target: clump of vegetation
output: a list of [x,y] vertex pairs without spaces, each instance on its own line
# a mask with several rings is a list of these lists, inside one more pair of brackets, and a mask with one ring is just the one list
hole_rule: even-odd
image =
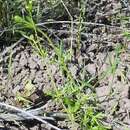
[[[61,86],[57,86],[50,71],[48,75],[51,80],[51,85],[55,88],[51,91],[49,91],[45,94],[48,95],[57,102],[62,104],[63,112],[67,113],[68,117],[67,121],[72,123],[70,125],[73,130],[77,129],[86,130],[108,130],[112,127],[104,126],[103,121],[108,115],[103,114],[103,110],[99,107],[99,102],[95,91],[95,87],[98,83],[98,81],[94,83],[92,82],[98,78],[96,77],[89,77],[82,79],[75,79],[72,73],[69,69],[68,64],[71,63],[73,58],[75,58],[75,54],[73,49],[73,45],[68,47],[68,49],[64,48],[64,44],[62,39],[57,43],[50,37],[48,33],[44,27],[44,22],[54,21],[54,17],[58,18],[63,16],[67,16],[67,20],[70,21],[70,32],[73,33],[74,26],[73,23],[74,23],[73,19],[77,19],[78,23],[78,28],[76,40],[77,47],[76,54],[80,53],[81,45],[81,33],[83,29],[83,24],[85,17],[85,6],[86,2],[84,0],[78,1],[74,1],[64,0],[66,1],[58,0],[37,1],[35,0],[18,0],[14,1],[6,0],[0,0],[0,26],[1,34],[2,38],[7,38],[14,41],[20,37],[24,37],[27,41],[34,49],[40,57],[44,60],[49,54],[48,50],[51,48],[55,54],[52,60],[49,61],[49,64],[58,64],[59,69],[62,73],[62,76],[66,78],[64,82]],[[100,81],[101,80],[110,75],[114,75],[120,60],[119,56],[122,51],[124,47],[119,45],[115,49],[115,57],[110,57],[110,67],[98,77]],[[29,80],[24,89],[23,93],[16,93],[16,98],[17,102],[22,102],[25,107],[29,106],[30,102],[27,98],[34,92],[33,86]],[[73,18],[71,14],[69,10],[73,10],[71,6],[75,6],[80,9],[75,11],[78,15]],[[41,44],[46,41],[47,45],[43,45]],[[42,6],[48,6],[42,10]],[[56,9],[56,13],[52,11],[50,11]],[[42,16],[46,13],[50,15]],[[51,15],[53,17],[51,20]],[[72,33],[70,39],[73,35]],[[73,44],[73,39],[71,41]]]

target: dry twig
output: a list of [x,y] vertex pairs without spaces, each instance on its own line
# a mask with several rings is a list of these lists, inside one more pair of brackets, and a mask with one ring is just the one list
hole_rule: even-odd
[[46,125],[56,130],[61,130],[61,129],[51,124],[37,116],[34,115],[26,111],[21,109],[14,106],[8,105],[10,104],[2,103],[1,101],[0,106],[2,109],[6,109],[6,110],[10,109],[22,114],[22,115],[19,115],[22,116],[23,115],[24,117],[25,115],[30,117],[45,124]]

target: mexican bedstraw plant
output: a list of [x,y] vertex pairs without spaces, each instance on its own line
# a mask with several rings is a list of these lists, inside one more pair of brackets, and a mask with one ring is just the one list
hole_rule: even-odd
[[[45,32],[40,29],[36,24],[35,21],[36,21],[33,16],[33,0],[27,0],[26,3],[25,9],[26,11],[26,15],[23,17],[22,17],[18,15],[15,16],[14,19],[16,23],[15,28],[16,26],[16,32],[20,32],[24,37],[28,39],[34,49],[36,49],[36,50],[40,55],[41,56],[45,57],[44,56],[46,55],[46,51],[45,48],[42,47],[41,42],[42,42],[46,39],[48,41],[48,45],[54,49],[55,47],[52,41]],[[17,29],[18,26],[18,31]]]
[[32,29],[30,30],[35,31],[36,34],[36,27],[35,23],[33,19],[32,13],[33,9],[33,1],[31,0],[27,0],[26,3],[25,7],[26,11],[26,15],[25,16],[21,16],[17,15],[14,17],[14,19],[16,23],[16,25],[22,27],[24,29]]
[[[26,13],[26,15],[25,16],[21,16],[17,15],[14,17],[14,19],[16,23],[15,28],[16,26],[16,32],[20,32],[24,37],[28,39],[29,42],[32,46],[39,54],[39,55],[44,57],[46,54],[45,50],[42,47],[40,43],[43,39],[42,38],[38,36],[38,32],[39,32],[45,35],[46,36],[48,35],[46,35],[39,29],[38,28],[35,23],[35,20],[33,18],[33,1],[31,0],[27,0],[26,3],[25,7]],[[17,29],[18,27],[18,31]]]
[[85,130],[107,130],[107,128],[102,125],[100,121],[101,120],[106,116],[98,111],[96,110],[99,109],[95,106],[97,106],[96,96],[94,93],[88,94],[87,95],[84,91],[86,87],[90,87],[92,85],[88,82],[83,82],[77,83],[73,81],[67,80],[65,84],[60,88],[52,92],[49,92],[49,96],[50,94],[54,99],[62,104],[65,112],[68,114],[69,119],[71,122],[71,126],[73,130],[77,130],[76,129],[75,127],[77,123],[78,124],[80,129]]
[[16,23],[16,27],[22,28],[21,29],[17,31],[20,32],[24,37],[28,39],[31,44],[37,51],[42,57],[46,55],[46,50],[42,47],[41,42],[42,42],[46,39],[48,41],[48,45],[54,50],[58,58],[55,62],[59,64],[59,67],[62,72],[66,74],[66,80],[63,85],[61,85],[60,89],[55,83],[52,75],[51,78],[52,85],[54,85],[56,89],[52,91],[54,92],[48,92],[48,94],[52,96],[55,100],[60,101],[63,106],[64,111],[67,113],[71,122],[73,130],[74,130],[75,124],[76,123],[78,123],[80,128],[83,130],[105,130],[107,129],[101,125],[100,121],[104,116],[104,115],[96,110],[96,106],[97,102],[95,93],[88,94],[85,92],[86,88],[84,87],[90,87],[91,83],[87,81],[83,82],[84,81],[78,81],[74,79],[69,69],[68,70],[67,62],[72,59],[71,58],[72,54],[71,50],[66,51],[63,49],[63,45],[62,43],[58,46],[54,45],[52,41],[47,35],[44,31],[43,31],[35,24],[35,20],[33,16],[33,1],[31,0],[26,0],[25,11],[26,9],[26,15],[22,16],[16,15],[14,18]]
[[54,48],[55,54],[56,54],[58,59],[57,60],[57,61],[59,65],[59,67],[65,77],[66,74],[67,78],[69,78],[70,80],[74,79],[72,77],[72,75],[68,69],[67,64],[69,62],[70,62],[72,54],[71,49],[69,49],[65,51],[63,47],[63,45],[62,41],[58,47],[55,46]]

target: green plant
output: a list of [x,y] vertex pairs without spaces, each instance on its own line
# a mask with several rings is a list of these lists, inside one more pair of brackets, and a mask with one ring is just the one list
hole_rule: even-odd
[[81,32],[82,32],[84,28],[82,23],[84,22],[85,16],[86,7],[84,6],[86,6],[86,2],[83,0],[82,0],[79,2],[80,14],[78,19],[79,21],[78,29],[77,36],[77,44],[78,48],[77,46],[79,52],[80,49],[81,47]]
[[113,75],[114,76],[118,68],[118,64],[119,65],[121,60],[120,59],[120,54],[124,52],[126,48],[124,45],[120,45],[120,44],[116,46],[114,50],[114,56],[113,53],[108,55],[108,62],[107,60],[108,64],[107,62],[108,66],[104,72],[101,72],[103,73],[99,76],[99,80],[101,80],[109,76]]
[[91,83],[87,82],[88,81],[84,82],[82,81],[79,83],[74,82],[74,80],[71,80],[70,82],[69,78],[63,86],[61,86],[61,89],[56,87],[56,84],[53,82],[55,85],[55,90],[51,91],[53,92],[48,92],[49,95],[53,97],[56,101],[61,103],[63,105],[64,111],[68,114],[69,118],[70,122],[71,121],[73,128],[75,127],[75,123],[77,123],[79,124],[81,129],[84,130],[88,129],[89,130],[94,130],[98,129],[107,130],[107,128],[103,126],[100,122],[105,116],[100,112],[98,112],[97,107],[96,108],[98,102],[96,99],[96,94],[92,93],[88,94],[85,93],[85,89],[86,89],[90,87],[91,90]]
[[[17,28],[19,29],[14,31],[17,32],[19,32],[21,34],[27,39],[28,39],[29,42],[32,46],[38,53],[40,56],[45,57],[46,55],[46,50],[42,47],[41,42],[42,42],[45,40],[41,37],[43,36],[43,37],[47,39],[52,47],[53,45],[53,44],[49,37],[39,28],[36,26],[35,21],[33,17],[33,2],[32,0],[28,0],[26,3],[25,7],[27,15],[23,17],[22,17],[18,15],[15,16],[14,19],[16,23],[15,28],[16,26],[16,30]],[[38,36],[38,33],[41,33],[39,34]],[[41,36],[39,36],[39,35],[43,35]]]
[[[58,63],[60,71],[62,72],[63,77],[65,77],[65,81],[63,85],[58,87],[55,82],[53,77],[49,71],[48,74],[50,76],[50,80],[51,84],[54,88],[53,90],[48,92],[47,94],[51,96],[56,101],[61,103],[63,107],[63,111],[67,113],[69,117],[69,122],[70,120],[72,125],[74,128],[75,123],[78,123],[80,128],[83,130],[89,129],[87,130],[107,130],[107,128],[99,121],[102,120],[105,116],[100,111],[97,106],[98,102],[96,98],[96,94],[92,91],[92,87],[91,80],[83,81],[74,78],[68,67],[68,63],[72,61],[71,60],[73,56],[72,47],[66,51],[63,47],[63,42],[60,42],[59,45],[53,43],[52,39],[39,27],[36,24],[37,18],[34,17],[33,12],[33,0],[27,0],[25,3],[25,9],[26,15],[21,16],[19,15],[15,15],[14,19],[16,24],[15,25],[15,32],[18,32],[24,36],[40,56],[43,58],[47,56],[47,48],[40,44],[46,40],[47,40],[48,44],[49,47],[53,49],[55,53],[55,57],[52,58],[55,58],[49,62],[52,63]],[[28,88],[29,87],[25,88],[24,93],[25,97],[18,93],[17,98],[17,100],[21,101],[28,104],[27,98],[30,94],[30,87]],[[79,30],[77,40],[78,38],[78,49],[80,49],[80,34],[82,30],[82,24],[80,24],[79,25]],[[79,20],[82,23],[83,19],[82,18],[84,15],[85,11],[85,7],[82,6],[81,12]],[[111,72],[113,73],[116,66],[116,64],[112,64],[113,68]],[[86,93],[87,89],[91,89],[91,93]],[[47,67],[47,63],[45,63],[46,65]]]

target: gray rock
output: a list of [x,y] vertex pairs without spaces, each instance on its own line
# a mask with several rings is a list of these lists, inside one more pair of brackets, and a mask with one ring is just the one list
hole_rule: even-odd
[[38,65],[37,64],[33,59],[31,56],[28,61],[28,67],[29,65],[30,69],[34,69],[37,68]]
[[24,53],[23,54],[22,53],[19,61],[19,65],[22,67],[25,67],[23,66],[27,65],[27,58]]
[[89,65],[85,65],[87,66],[85,67],[88,73],[89,72],[93,77],[96,73],[96,65],[94,64],[87,64]]
[[104,86],[102,87],[97,87],[96,89],[96,93],[99,99],[100,102],[101,100],[101,102],[105,100],[106,98],[110,93],[110,87],[108,86]]

